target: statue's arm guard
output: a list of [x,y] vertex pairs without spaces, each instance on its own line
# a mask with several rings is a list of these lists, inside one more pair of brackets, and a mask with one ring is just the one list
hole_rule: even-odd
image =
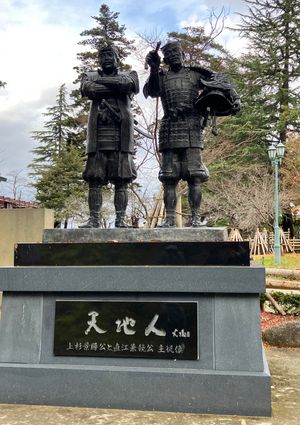
[[163,72],[162,70],[157,70],[149,72],[151,73],[145,84],[143,89],[143,93],[146,99],[149,96],[153,98],[156,98],[161,96],[161,79]]
[[95,73],[87,73],[89,74],[84,74],[81,83],[81,93],[83,97],[87,97],[91,100],[106,98],[112,95],[113,94],[113,90],[105,85],[101,84],[99,80],[95,78]]
[[132,72],[120,73],[114,76],[107,76],[99,77],[96,83],[107,88],[114,94],[119,94],[117,93],[125,94],[129,96],[139,93],[139,80],[136,71],[130,71]]

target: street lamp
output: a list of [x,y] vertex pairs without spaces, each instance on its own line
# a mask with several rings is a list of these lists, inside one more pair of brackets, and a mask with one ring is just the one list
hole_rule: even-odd
[[268,154],[269,158],[274,165],[275,183],[275,212],[274,235],[274,253],[275,265],[280,265],[281,261],[281,249],[280,245],[279,222],[279,210],[278,187],[278,169],[285,152],[285,148],[284,143],[280,142],[276,144],[272,143],[268,150]]

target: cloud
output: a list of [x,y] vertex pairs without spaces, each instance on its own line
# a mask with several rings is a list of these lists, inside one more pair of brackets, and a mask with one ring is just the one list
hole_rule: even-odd
[[154,27],[164,27],[165,31],[176,31],[182,28],[185,21],[190,21],[193,16],[197,21],[205,22],[209,16],[210,10],[221,10],[223,5],[227,12],[231,15],[237,12],[242,12],[246,10],[245,2],[238,0],[227,0],[221,4],[219,0],[187,0],[183,1],[179,0],[152,0],[148,2],[143,2],[143,6],[141,10],[141,3],[137,1],[111,0],[109,3],[111,10],[120,11],[120,22],[125,23],[130,30],[134,29],[139,32],[141,29],[148,30]]
[[55,85],[59,86],[63,83],[73,81],[75,74],[71,65],[75,65],[78,35],[76,30],[55,25],[47,22],[49,12],[46,12],[34,2],[30,2],[25,7],[22,1],[16,11],[11,2],[4,3],[11,3],[11,7],[5,12],[13,14],[13,18],[9,18],[5,25],[0,27],[0,37],[2,42],[0,47],[1,67],[1,79],[7,82],[5,107],[25,101],[37,100],[40,95],[40,91]]
[[[228,9],[224,9],[220,8],[214,10],[214,16],[212,16],[212,22],[216,24],[216,17],[220,16],[219,24],[218,26],[221,30],[222,22],[222,17],[224,17],[224,27],[220,34],[216,39],[216,41],[226,48],[233,56],[237,56],[241,54],[246,47],[246,40],[239,36],[238,32],[232,30],[236,28],[240,20],[239,15],[235,14],[230,14]],[[200,16],[197,14],[193,14],[187,17],[180,23],[181,27],[194,26],[201,26],[205,28],[207,34],[211,32],[210,15],[211,11],[207,10],[207,15]]]
[[44,105],[50,104],[54,104],[57,92],[56,88],[49,88],[41,93],[39,99],[36,101],[20,102],[16,105],[12,106],[0,114],[0,126],[1,130],[0,143],[0,174],[4,175],[12,170],[26,170],[28,164],[32,161],[33,157],[31,151],[36,145],[34,141],[31,137],[31,132],[42,129],[43,123],[43,118],[42,114],[45,110]]
[[127,29],[132,33],[149,33],[155,28],[159,28],[159,31],[164,30],[165,33],[180,30],[181,28],[180,23],[183,17],[191,15],[192,13],[201,14],[205,13],[207,7],[204,0],[187,0],[183,1],[165,0],[158,0],[144,1],[141,7],[141,2],[132,0],[112,0],[106,3],[109,3],[110,10],[119,12],[119,22],[126,25]]

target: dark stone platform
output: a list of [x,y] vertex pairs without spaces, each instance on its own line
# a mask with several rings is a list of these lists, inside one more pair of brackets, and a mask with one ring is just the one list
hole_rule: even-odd
[[15,250],[15,266],[103,266],[112,265],[116,266],[157,265],[172,265],[177,266],[181,265],[190,266],[194,265],[215,266],[250,266],[249,246],[249,242],[159,242],[132,242],[126,243],[122,242],[90,243],[51,243],[17,244]]

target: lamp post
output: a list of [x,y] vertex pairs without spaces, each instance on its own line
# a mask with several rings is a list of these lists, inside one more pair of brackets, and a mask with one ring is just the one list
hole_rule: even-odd
[[275,183],[275,211],[274,234],[274,255],[275,265],[280,265],[281,261],[281,249],[280,245],[279,222],[279,208],[278,185],[278,173],[279,165],[284,155],[285,149],[284,143],[280,142],[277,144],[272,143],[268,150],[268,154],[269,158],[274,165]]

